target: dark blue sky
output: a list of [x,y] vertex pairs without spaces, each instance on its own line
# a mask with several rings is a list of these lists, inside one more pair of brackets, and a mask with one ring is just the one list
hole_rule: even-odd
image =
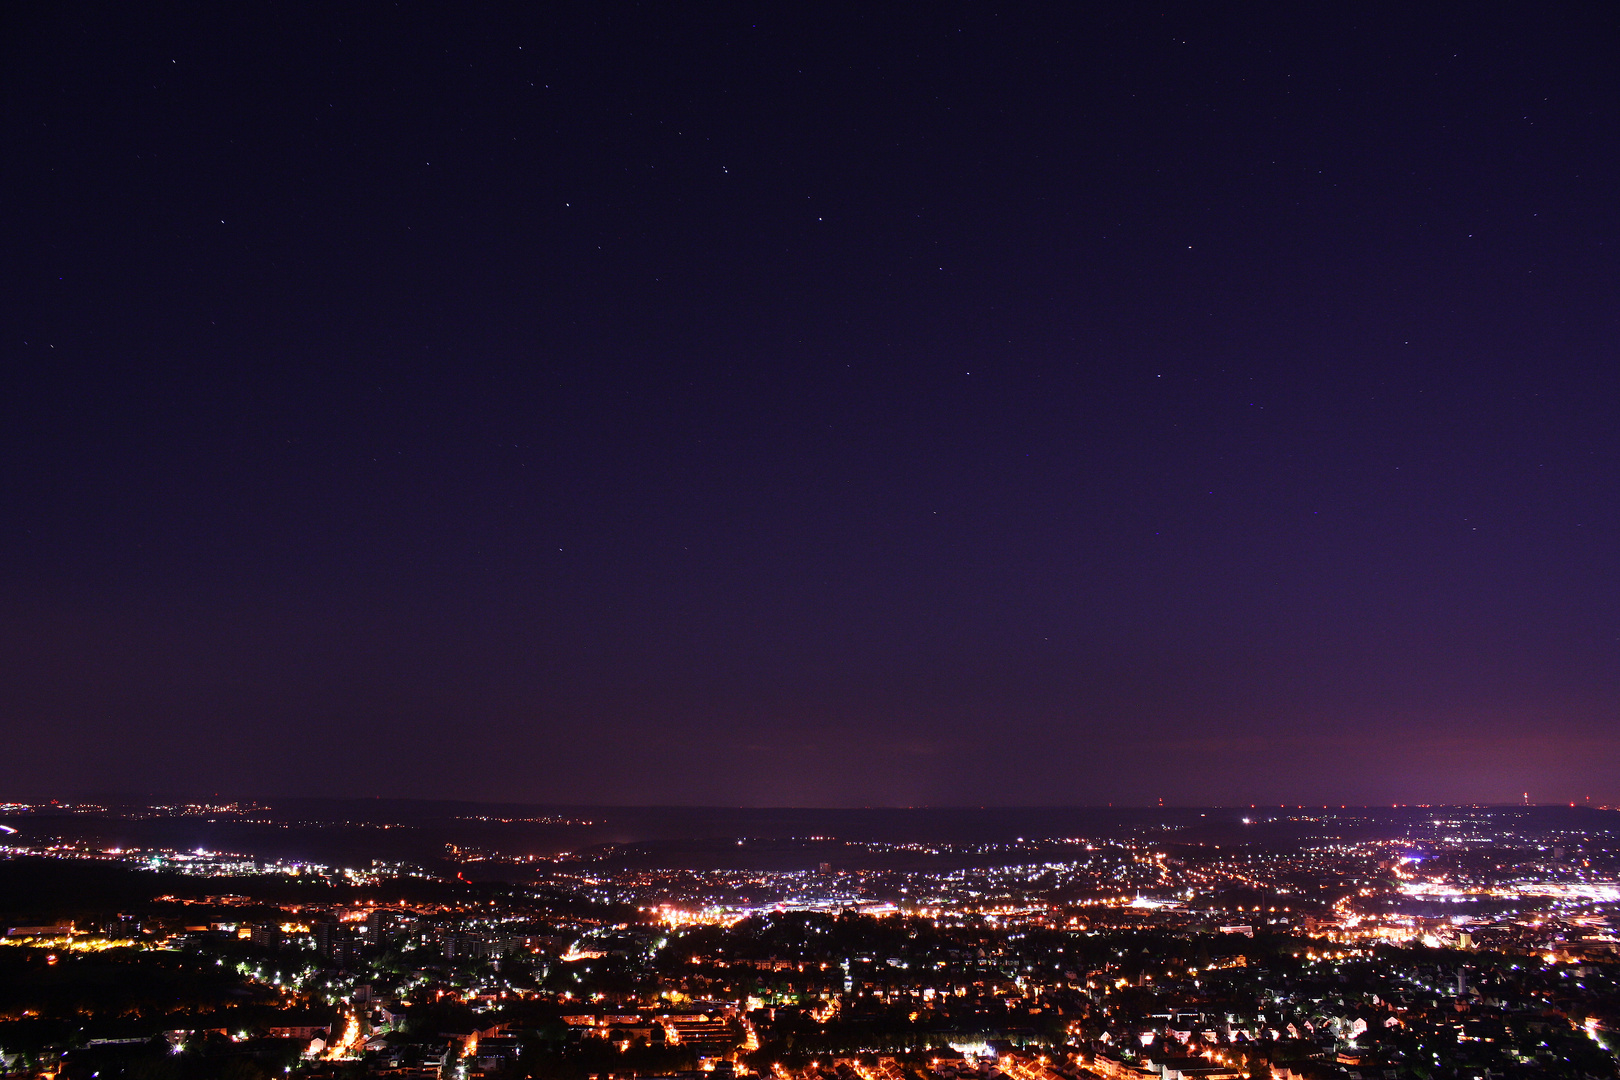
[[1507,4],[1413,12],[1362,5],[1009,10],[969,3],[903,10],[550,5],[536,12],[403,4],[388,12],[254,5],[137,12],[119,5],[49,5],[14,18],[2,41],[5,332],[0,344],[0,798],[99,790],[802,805],[1340,802],[1620,798],[1620,667],[1616,28],[1604,6]]

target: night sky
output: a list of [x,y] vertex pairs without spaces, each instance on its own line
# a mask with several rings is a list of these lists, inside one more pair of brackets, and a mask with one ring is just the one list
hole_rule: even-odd
[[1246,804],[1251,802],[1620,801],[1620,183],[1620,45],[1612,7],[1491,2],[1412,11],[1363,5],[509,5],[23,5],[0,25],[0,252],[0,799],[101,792],[744,805]]

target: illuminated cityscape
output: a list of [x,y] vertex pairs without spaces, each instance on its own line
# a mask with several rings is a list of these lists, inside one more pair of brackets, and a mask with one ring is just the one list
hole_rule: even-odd
[[[0,881],[6,882],[4,1063],[20,1075],[142,1075],[149,1066],[326,1076],[619,1078],[754,1074],[786,1080],[1177,1080],[1354,1080],[1614,1077],[1620,996],[1620,813],[1599,807],[1296,808],[1063,813],[1065,826],[1089,818],[1092,834],[1039,837],[1030,826],[1057,814],[1027,811],[1004,840],[943,840],[939,816],[917,811],[905,819],[928,839],[894,840],[894,814],[821,823],[814,834],[591,842],[592,829],[622,833],[645,812],[426,814],[390,821],[362,804],[324,823],[303,806],[8,805]],[[434,859],[346,866],[254,852],[106,844],[132,827],[261,832],[315,850],[337,833],[413,832],[441,848]],[[769,816],[737,811],[735,824],[769,828]],[[480,843],[441,841],[476,826]]]

